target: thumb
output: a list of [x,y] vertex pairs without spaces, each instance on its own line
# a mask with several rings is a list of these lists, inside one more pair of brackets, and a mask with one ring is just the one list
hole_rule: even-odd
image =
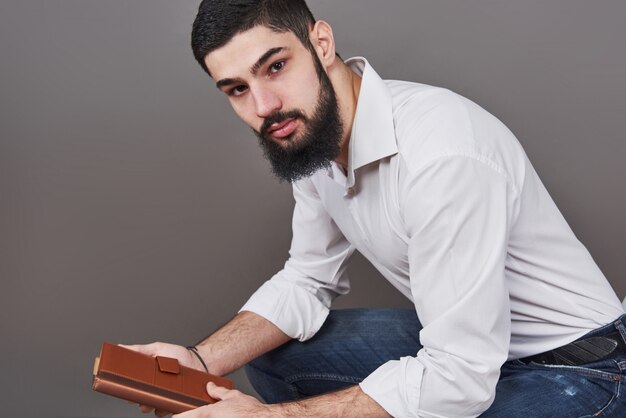
[[208,382],[206,387],[208,395],[211,397],[217,400],[221,400],[225,399],[232,390],[228,389],[224,387],[218,386],[213,382]]

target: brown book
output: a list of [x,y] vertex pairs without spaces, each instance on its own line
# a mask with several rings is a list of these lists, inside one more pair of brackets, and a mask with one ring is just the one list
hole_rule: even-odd
[[179,413],[218,401],[209,396],[206,390],[206,384],[211,381],[220,386],[232,389],[234,384],[231,380],[213,375],[180,365],[177,359],[157,356],[153,357],[113,344],[104,342],[102,347],[100,356],[96,358],[94,366],[93,390],[171,413]]

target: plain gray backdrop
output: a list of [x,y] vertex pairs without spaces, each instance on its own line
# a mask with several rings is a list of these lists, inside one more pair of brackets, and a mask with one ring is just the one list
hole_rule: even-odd
[[[160,340],[184,344],[195,342],[228,320],[262,282],[283,266],[290,242],[290,221],[293,204],[289,186],[273,179],[249,128],[237,120],[226,101],[192,58],[188,38],[199,0],[1,0],[0,7],[0,273],[2,288],[0,295],[0,412],[11,417],[137,417],[143,415],[128,403],[90,391],[92,363],[102,341],[136,343]],[[383,78],[403,79],[447,87],[472,99],[500,118],[517,136],[564,215],[622,298],[625,293],[626,204],[624,123],[626,115],[626,3],[622,0],[388,0],[309,0],[314,14],[332,24],[341,56],[365,55]],[[351,268],[353,292],[337,301],[336,306],[411,306],[358,255]],[[243,391],[251,391],[240,371],[233,376]]]

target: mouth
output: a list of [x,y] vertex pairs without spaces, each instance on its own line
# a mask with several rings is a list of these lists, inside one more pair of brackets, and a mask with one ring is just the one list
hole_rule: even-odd
[[298,119],[294,118],[290,118],[280,122],[272,124],[267,131],[268,135],[272,135],[276,138],[283,139],[287,137],[293,133],[297,127],[298,123]]

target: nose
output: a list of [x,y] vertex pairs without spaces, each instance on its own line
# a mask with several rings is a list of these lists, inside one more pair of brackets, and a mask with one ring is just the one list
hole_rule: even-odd
[[260,89],[253,93],[255,103],[257,116],[261,118],[265,118],[271,115],[282,108],[282,102],[279,97],[275,92],[270,89]]

